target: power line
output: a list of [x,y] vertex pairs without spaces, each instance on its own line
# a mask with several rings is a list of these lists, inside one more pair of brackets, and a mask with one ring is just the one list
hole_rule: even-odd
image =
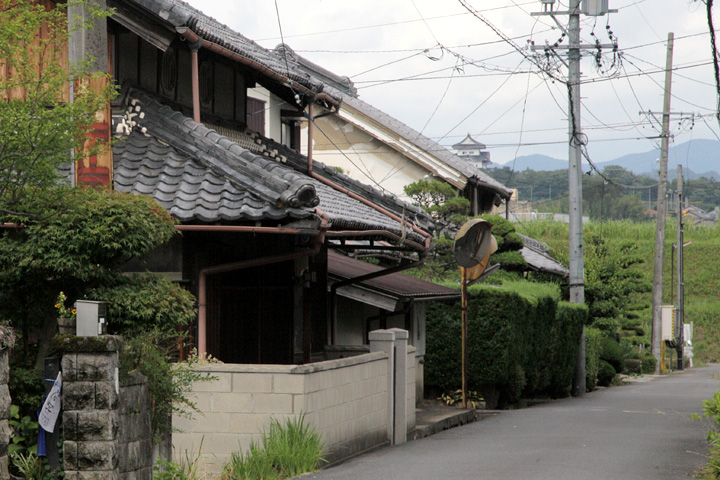
[[[415,23],[423,20],[414,19],[412,20],[408,20],[378,24],[361,26],[341,29],[290,35],[285,38],[295,38],[336,33],[344,33],[350,31],[355,31],[374,28],[390,27],[405,24]],[[428,18],[428,20],[434,20],[468,15],[467,11],[461,13],[457,13],[432,17]],[[507,5],[503,6],[484,9],[481,11],[486,12],[513,8],[513,6]],[[277,37],[269,37],[267,38],[256,39],[257,42],[277,40]],[[535,3],[535,1],[528,1],[521,5],[527,5]]]

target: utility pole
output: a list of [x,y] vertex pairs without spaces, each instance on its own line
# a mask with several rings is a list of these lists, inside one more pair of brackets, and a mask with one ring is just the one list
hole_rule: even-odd
[[677,290],[676,313],[676,329],[674,336],[677,342],[677,370],[684,370],[683,354],[684,330],[684,250],[683,211],[682,205],[683,199],[683,180],[682,165],[678,165],[677,170],[677,247],[678,254],[677,257]]
[[[651,335],[652,353],[656,360],[655,375],[660,373],[661,365],[664,360],[661,353],[662,347],[662,321],[661,316],[665,230],[667,207],[666,190],[669,137],[669,127],[670,113],[673,47],[674,35],[671,31],[668,35],[665,84],[662,125],[659,179],[657,205],[655,252],[652,305],[652,331]],[[683,247],[679,244],[678,251]]]
[[[541,0],[545,10],[531,15],[549,15],[568,37],[568,46],[554,45],[554,49],[567,48],[568,52],[568,97],[569,143],[569,172],[568,176],[569,194],[569,297],[570,303],[585,304],[584,290],[583,228],[582,219],[582,149],[584,142],[581,132],[580,62],[581,57],[580,48],[595,48],[599,45],[580,45],[580,30],[581,0],[569,0],[568,12],[552,11],[554,0]],[[576,362],[575,375],[573,379],[572,396],[583,396],[586,390],[585,367],[585,329],[583,325]],[[607,1],[604,6],[597,2],[583,10],[586,15],[600,16],[613,11],[607,9]],[[561,14],[567,14],[569,18],[567,30],[562,26],[555,17]],[[612,45],[602,45],[602,47],[615,47]]]
[[[580,76],[580,13],[579,8],[581,0],[570,0],[568,36],[570,48],[568,54],[569,127],[569,299],[571,303],[584,304],[584,273],[582,207],[582,156],[580,140],[581,125]],[[586,388],[585,355],[585,326],[583,326],[572,386],[572,396],[581,396],[585,394]]]

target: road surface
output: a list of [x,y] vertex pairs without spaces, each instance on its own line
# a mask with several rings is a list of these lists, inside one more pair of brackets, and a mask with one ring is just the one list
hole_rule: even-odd
[[340,465],[306,476],[316,480],[350,479],[354,480],[403,479],[413,480],[432,479],[507,479],[557,480],[600,479],[657,480],[686,478],[706,462],[707,444],[705,440],[709,425],[707,421],[691,421],[691,413],[701,413],[703,400],[711,398],[720,386],[717,379],[720,368],[715,365],[654,378],[649,381],[595,391],[580,398],[567,398],[520,410],[505,411],[493,417],[398,446],[383,448],[348,461]]

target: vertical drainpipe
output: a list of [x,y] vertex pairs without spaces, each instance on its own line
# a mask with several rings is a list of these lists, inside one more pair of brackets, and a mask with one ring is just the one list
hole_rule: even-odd
[[198,52],[202,43],[201,37],[198,41],[190,45],[191,59],[191,77],[192,91],[193,113],[193,120],[197,123],[201,123],[200,110],[199,83],[199,65]]
[[314,107],[313,103],[308,103],[308,144],[307,151],[308,163],[308,167],[307,171],[308,175],[312,176],[313,149],[314,113]]
[[478,191],[478,187],[477,185],[473,185],[473,216],[475,216],[479,215],[479,210]]

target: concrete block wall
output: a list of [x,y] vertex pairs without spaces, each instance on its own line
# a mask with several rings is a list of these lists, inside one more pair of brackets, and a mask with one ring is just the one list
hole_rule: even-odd
[[0,349],[0,479],[9,478],[8,467],[8,449],[10,438],[10,430],[8,420],[9,420],[11,399],[8,387],[9,374],[8,349]]
[[[246,452],[252,440],[258,441],[273,419],[280,421],[305,415],[306,422],[322,435],[325,445],[324,457],[331,463],[348,458],[378,446],[402,443],[415,427],[415,348],[407,346],[407,331],[394,329],[371,332],[371,353],[299,366],[265,365],[212,364],[200,367],[199,371],[216,377],[217,381],[196,383],[190,396],[200,411],[190,419],[174,415],[172,442],[175,460],[199,457],[201,473],[211,475],[221,472],[233,452]],[[400,372],[395,369],[396,336],[404,342]],[[394,391],[403,391],[400,399]],[[402,418],[398,418],[397,412],[402,412]]]
[[252,439],[257,441],[273,419],[283,422],[288,418],[295,418],[303,414],[307,423],[315,428],[325,441],[325,458],[332,462],[388,442],[385,431],[388,408],[387,376],[389,368],[387,355],[381,352],[299,366],[218,364],[199,367],[200,371],[218,377],[215,382],[198,382],[193,387],[192,399],[202,413],[196,413],[192,419],[173,416],[173,447],[176,462],[188,454],[193,458],[199,454],[202,472],[212,475],[219,473],[233,452],[246,452]]
[[407,355],[408,355],[407,362],[407,405],[406,409],[407,417],[407,433],[409,434],[415,430],[416,426],[416,407],[418,399],[416,396],[417,389],[416,382],[418,381],[417,370],[417,365],[416,348],[409,345]]

